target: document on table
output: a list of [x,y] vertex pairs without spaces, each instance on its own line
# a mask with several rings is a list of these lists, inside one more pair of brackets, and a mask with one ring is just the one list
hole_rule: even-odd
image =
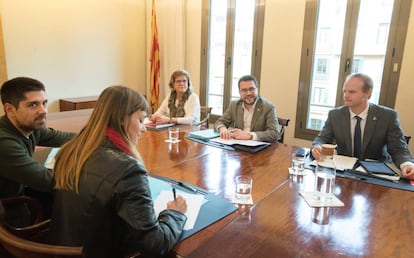
[[[358,159],[354,157],[352,157],[341,155],[334,155],[333,158],[335,162],[336,169],[342,171],[349,169],[353,169],[354,166]],[[323,162],[318,163],[322,166],[328,167],[331,166],[327,164],[333,164],[331,163],[326,164]],[[316,166],[317,164],[317,160],[313,160],[310,164]]]
[[[196,194],[190,194],[177,190],[177,194],[182,196],[186,199],[187,203],[187,212],[184,214],[188,217],[185,225],[183,230],[188,230],[193,229],[201,207],[203,203],[204,199],[204,195]],[[154,207],[157,217],[161,211],[167,208],[167,202],[173,200],[173,195],[172,191],[162,190],[154,202]]]
[[172,123],[162,124],[149,123],[147,124],[143,124],[145,125],[147,129],[161,129],[174,126],[176,124]]
[[270,145],[270,143],[266,142],[250,140],[246,140],[228,139],[218,138],[220,137],[216,138],[214,138],[209,141],[214,142],[215,142],[228,145],[233,145],[237,144],[247,146],[255,146],[266,145]]
[[44,164],[45,167],[51,170],[53,170],[55,161],[55,156],[57,152],[58,152],[60,148],[56,147],[54,148],[52,148]]
[[[368,175],[372,175],[373,174],[368,173],[362,166],[357,166],[355,169],[354,167],[358,160],[358,158],[341,155],[334,155],[333,158],[335,162],[336,168],[336,169],[341,171],[354,169],[359,172],[364,173]],[[400,178],[401,171],[392,163],[387,163],[387,165],[397,174],[393,176],[388,175],[376,174],[374,174],[373,176],[393,181],[398,181]],[[317,164],[317,160],[313,160],[310,164],[316,166]],[[323,166],[330,167],[322,162],[318,163],[322,166]]]

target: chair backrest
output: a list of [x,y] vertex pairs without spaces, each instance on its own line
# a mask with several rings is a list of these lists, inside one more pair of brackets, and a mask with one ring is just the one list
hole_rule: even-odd
[[278,141],[278,142],[283,143],[284,141],[285,126],[286,127],[287,127],[290,120],[291,119],[286,119],[278,117],[278,122],[280,126],[280,137]]
[[404,136],[407,144],[408,145],[411,138],[411,136]]
[[200,126],[200,129],[208,129],[209,127],[209,122],[210,116],[212,109],[212,107],[202,106],[201,105],[200,110],[201,113],[200,122],[194,126]]
[[[0,243],[4,248],[8,252],[12,255],[17,258],[80,258],[84,257],[82,254],[82,247],[73,247],[53,245],[46,244],[25,239],[18,236],[10,232],[8,228],[7,224],[5,220],[5,210],[3,205],[0,200]],[[47,224],[51,221],[41,222],[41,223]]]

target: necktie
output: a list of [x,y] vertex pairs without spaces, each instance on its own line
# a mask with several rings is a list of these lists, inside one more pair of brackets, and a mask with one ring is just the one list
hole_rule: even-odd
[[361,157],[361,128],[360,123],[361,119],[359,116],[355,116],[356,122],[354,134],[354,157],[357,157],[359,160]]

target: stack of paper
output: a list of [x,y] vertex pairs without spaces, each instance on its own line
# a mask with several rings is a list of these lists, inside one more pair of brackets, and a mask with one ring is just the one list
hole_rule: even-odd
[[227,139],[219,138],[215,138],[210,141],[216,142],[221,144],[232,145],[237,145],[252,146],[269,145],[271,144],[268,142],[257,141],[251,140],[245,140]]
[[151,130],[151,129],[155,130],[164,128],[171,127],[175,125],[174,123],[162,124],[150,123],[146,123],[145,125],[147,129]]
[[[358,160],[357,158],[353,157],[346,156],[340,155],[334,155],[333,158],[335,162],[336,170],[343,171],[349,169],[349,170],[353,169],[355,164]],[[322,166],[326,167],[330,167],[332,163],[329,163],[319,162],[319,165]],[[317,160],[313,160],[311,163],[311,165],[316,166],[318,161]]]

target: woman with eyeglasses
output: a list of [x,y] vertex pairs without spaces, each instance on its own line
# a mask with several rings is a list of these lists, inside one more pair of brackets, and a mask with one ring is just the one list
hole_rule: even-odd
[[200,121],[200,103],[199,98],[192,90],[190,77],[187,71],[183,70],[178,70],[173,72],[170,79],[169,86],[171,90],[167,97],[163,101],[161,105],[156,112],[149,117],[149,119],[152,123],[159,124],[165,124],[169,123],[195,125]]

